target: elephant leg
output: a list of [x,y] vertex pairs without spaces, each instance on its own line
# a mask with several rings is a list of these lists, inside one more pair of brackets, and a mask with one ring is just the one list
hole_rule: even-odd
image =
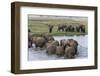
[[75,47],[75,56],[77,53],[77,47]]
[[65,59],[71,59],[75,57],[75,54],[72,52],[69,53],[65,55],[64,56]]
[[35,45],[36,49],[38,46],[36,43]]
[[85,29],[83,29],[83,33],[85,33]]
[[31,48],[32,47],[32,43],[33,42],[29,41],[28,46],[28,48]]

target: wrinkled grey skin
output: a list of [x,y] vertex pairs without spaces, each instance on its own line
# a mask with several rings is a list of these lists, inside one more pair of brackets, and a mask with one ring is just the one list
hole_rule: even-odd
[[35,43],[36,49],[38,47],[43,48],[46,42],[44,38],[42,37],[37,37]]
[[65,50],[64,58],[66,59],[70,59],[75,58],[75,49],[72,47],[67,47]]
[[64,54],[64,48],[61,46],[57,46],[56,49],[56,55],[59,56],[63,56]]
[[56,52],[56,46],[54,45],[49,45],[46,49],[46,53],[49,55],[55,54]]
[[69,39],[67,40],[64,39],[60,41],[60,45],[63,46],[64,50],[65,50],[66,47],[71,47],[75,48],[75,54],[77,54],[77,52],[78,42],[72,39]]

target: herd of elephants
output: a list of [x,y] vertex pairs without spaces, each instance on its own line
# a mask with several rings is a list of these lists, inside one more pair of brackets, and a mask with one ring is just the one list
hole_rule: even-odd
[[[43,34],[40,35],[42,36],[32,36],[31,31],[29,28],[28,33],[28,48],[32,48],[33,47],[37,48],[41,48],[41,51],[43,51],[43,49],[46,49],[46,54],[48,55],[52,55],[50,56],[55,55],[57,55],[59,57],[63,56],[65,59],[70,59],[75,58],[78,54],[77,50],[78,52],[78,42],[76,40],[72,39],[69,39],[65,40],[67,39],[62,39],[59,41],[55,40],[53,36],[47,33]],[[35,44],[35,46],[32,46],[32,44]]]
[[[76,26],[70,25],[58,25],[57,31],[68,32],[80,32],[85,33],[86,29],[85,31],[85,25],[80,25]],[[53,25],[48,25],[49,29],[49,33],[52,33],[52,31],[54,27]]]
[[[78,55],[77,50],[78,52],[78,42],[76,40],[72,39],[69,39],[65,40],[67,39],[62,39],[59,41],[55,40],[53,36],[47,33],[43,34],[42,34],[39,36],[35,36],[31,35],[31,31],[32,30],[28,29],[28,48],[32,48],[33,47],[32,44],[35,44],[35,48],[39,48],[38,47],[42,49],[40,50],[45,49],[46,49],[46,54],[50,55],[54,54],[58,56],[62,56],[66,59],[70,59],[74,58]],[[86,32],[85,27],[85,25],[72,26],[72,25],[67,26],[65,25],[58,25],[57,27],[57,31],[66,32],[78,32],[85,33]],[[52,25],[48,25],[48,29],[49,33],[52,33],[53,31],[54,26]]]

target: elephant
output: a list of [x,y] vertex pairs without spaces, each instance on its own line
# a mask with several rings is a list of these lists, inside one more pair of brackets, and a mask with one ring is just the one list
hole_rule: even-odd
[[53,27],[55,26],[51,25],[48,25],[49,31],[49,33],[52,33]]
[[75,54],[77,54],[77,52],[78,42],[76,40],[70,39],[66,40],[64,39],[60,41],[60,45],[63,46],[64,50],[66,49],[64,48],[71,46],[69,47],[74,47],[75,49]]
[[80,32],[80,27],[78,26],[76,26],[76,32]]
[[47,46],[52,45],[59,46],[59,42],[56,40],[52,41],[48,41],[45,45],[45,47],[49,47]]
[[85,25],[80,25],[76,27],[76,31],[79,32],[85,33]]
[[55,40],[51,42],[51,45],[59,46],[59,41]]
[[65,27],[65,32],[66,32],[70,31],[68,30],[68,26]]
[[81,32],[85,33],[85,25],[80,25],[80,28]]
[[75,51],[74,47],[67,47],[65,50],[64,58],[66,59],[70,59],[75,58]]
[[32,37],[31,30],[29,28],[28,31],[28,48],[31,48],[32,46],[32,40],[33,42]]
[[69,25],[65,27],[65,32],[74,32],[75,30],[74,26],[70,25]]
[[45,47],[47,48],[50,44],[51,46],[52,41],[47,41],[49,42],[46,42]]
[[28,43],[28,48],[31,48],[32,46],[32,42],[30,40]]
[[59,46],[59,42],[56,40],[52,41],[50,41],[46,43],[46,49],[47,49],[46,53],[50,55],[53,54],[57,53],[56,52],[56,47]]
[[71,28],[71,32],[74,32],[75,30],[74,26],[71,26],[70,30]]
[[75,54],[77,54],[77,52],[78,42],[77,41],[72,39],[68,39],[66,45],[64,46],[68,46],[76,48],[75,49]]
[[47,33],[46,33],[41,36],[45,38],[44,39],[46,40],[46,42],[50,41],[54,41],[54,40],[53,36]]
[[46,52],[48,55],[51,55],[56,53],[56,46],[54,45],[49,45],[48,47],[47,45]]
[[32,38],[32,43],[35,43],[37,38],[38,37],[34,36]]
[[62,39],[61,41],[60,39],[60,45],[61,47],[62,45],[65,50],[64,46],[65,47],[66,39]]
[[62,33],[65,29],[66,25],[58,25],[58,27],[57,31],[62,31]]
[[28,48],[31,48],[32,46],[33,41],[31,36],[28,36]]
[[56,49],[56,55],[59,56],[63,56],[64,54],[64,48],[61,46],[57,46]]
[[43,48],[45,46],[46,40],[42,37],[37,37],[35,43],[36,49],[38,47]]

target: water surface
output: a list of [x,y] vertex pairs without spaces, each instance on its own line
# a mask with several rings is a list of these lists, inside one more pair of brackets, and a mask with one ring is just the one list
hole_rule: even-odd
[[[67,39],[65,40],[69,39],[73,39],[77,41],[79,45],[78,46],[78,55],[74,58],[81,59],[79,58],[83,59],[81,58],[87,58],[88,56],[88,35],[83,35],[81,36],[54,36],[54,39],[60,41],[62,39]],[[51,60],[64,59],[64,57],[59,57],[55,55],[48,55],[46,54],[46,50],[44,50],[46,49],[42,50],[39,48],[35,48],[35,46],[33,43],[33,48],[29,48],[28,51],[28,59],[29,61],[36,60]]]

